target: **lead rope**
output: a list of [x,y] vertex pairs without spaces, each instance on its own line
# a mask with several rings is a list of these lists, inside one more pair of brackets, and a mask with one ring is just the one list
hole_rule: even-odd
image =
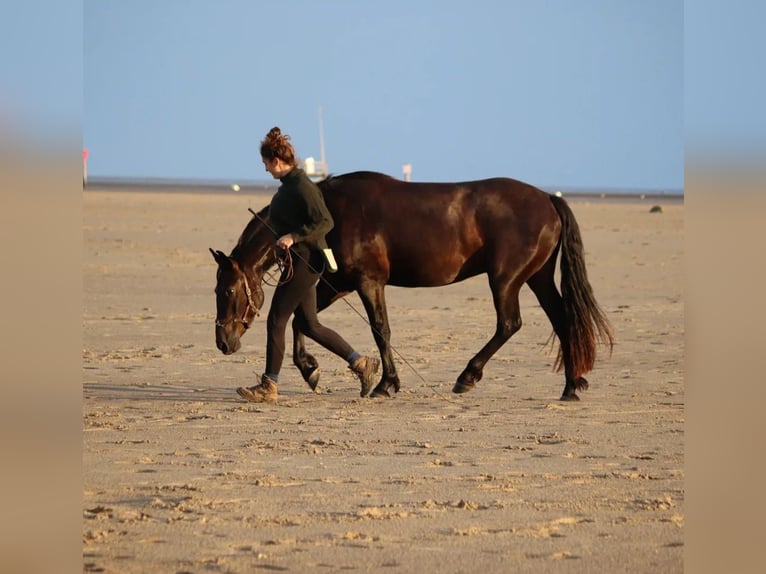
[[[436,384],[429,384],[421,374],[398,350],[389,340],[389,346],[399,359],[408,366],[413,373],[422,381],[424,385],[428,387],[443,399],[454,404],[456,401],[451,397],[446,395],[437,388]],[[382,334],[369,322],[368,318],[364,316],[344,297],[340,299],[359,316],[370,328],[373,331],[382,337]],[[329,282],[320,276],[321,278],[335,294],[340,294]]]
[[280,278],[275,280],[271,274],[268,281],[264,278],[266,273],[264,270],[264,276],[263,283],[271,287],[278,287],[287,283],[292,280],[294,274],[294,270],[292,258],[292,251],[289,249],[283,251],[285,255],[280,255],[280,250],[274,246],[273,249],[277,266],[280,272]]
[[[449,402],[457,402],[450,397],[444,394],[437,388],[435,384],[431,385],[420,373],[398,350],[389,340],[389,346],[393,352],[426,386],[430,388],[443,399]],[[340,297],[342,301],[368,325],[372,331],[380,337],[384,336],[369,322],[368,318],[363,315],[344,297]],[[320,280],[324,282],[336,296],[341,294],[324,278],[322,273],[313,268],[309,262],[298,253],[294,254],[300,259],[315,273],[319,274]],[[287,249],[285,258],[289,267],[289,278],[282,282],[274,285],[265,281],[263,282],[269,286],[278,286],[287,282],[292,278],[292,251]],[[248,208],[251,214],[264,224],[276,236],[277,234],[270,224],[256,213],[252,208]],[[274,248],[278,266],[283,273],[282,263],[278,251]]]

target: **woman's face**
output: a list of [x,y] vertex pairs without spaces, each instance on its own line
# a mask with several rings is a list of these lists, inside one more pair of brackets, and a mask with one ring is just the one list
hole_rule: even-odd
[[266,171],[271,174],[274,179],[278,179],[282,177],[288,173],[293,167],[278,158],[275,158],[271,160],[261,157]]

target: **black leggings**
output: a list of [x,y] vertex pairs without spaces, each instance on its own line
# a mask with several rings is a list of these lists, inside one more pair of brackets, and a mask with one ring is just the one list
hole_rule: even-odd
[[[288,282],[277,287],[273,296],[267,321],[266,375],[278,375],[281,369],[285,352],[285,333],[287,323],[291,315],[295,313],[297,325],[304,334],[341,358],[348,361],[354,350],[338,333],[320,324],[317,315],[316,284],[325,265],[321,252],[312,250],[307,264],[302,254],[293,253],[293,276]],[[286,275],[284,271],[281,280]]]

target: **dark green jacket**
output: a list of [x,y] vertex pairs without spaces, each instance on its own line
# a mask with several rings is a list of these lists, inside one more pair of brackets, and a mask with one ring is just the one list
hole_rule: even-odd
[[301,168],[296,167],[280,179],[281,184],[271,201],[269,212],[269,218],[278,238],[288,233],[292,235],[295,243],[293,249],[308,256],[308,250],[318,250],[327,248],[325,236],[334,226],[334,222],[327,208],[319,188],[312,182]]

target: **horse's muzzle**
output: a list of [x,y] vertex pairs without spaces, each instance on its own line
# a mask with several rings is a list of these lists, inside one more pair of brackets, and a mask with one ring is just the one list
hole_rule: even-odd
[[234,353],[240,349],[241,343],[239,339],[234,339],[228,341],[221,337],[216,337],[216,345],[219,350],[225,355],[229,355]]

